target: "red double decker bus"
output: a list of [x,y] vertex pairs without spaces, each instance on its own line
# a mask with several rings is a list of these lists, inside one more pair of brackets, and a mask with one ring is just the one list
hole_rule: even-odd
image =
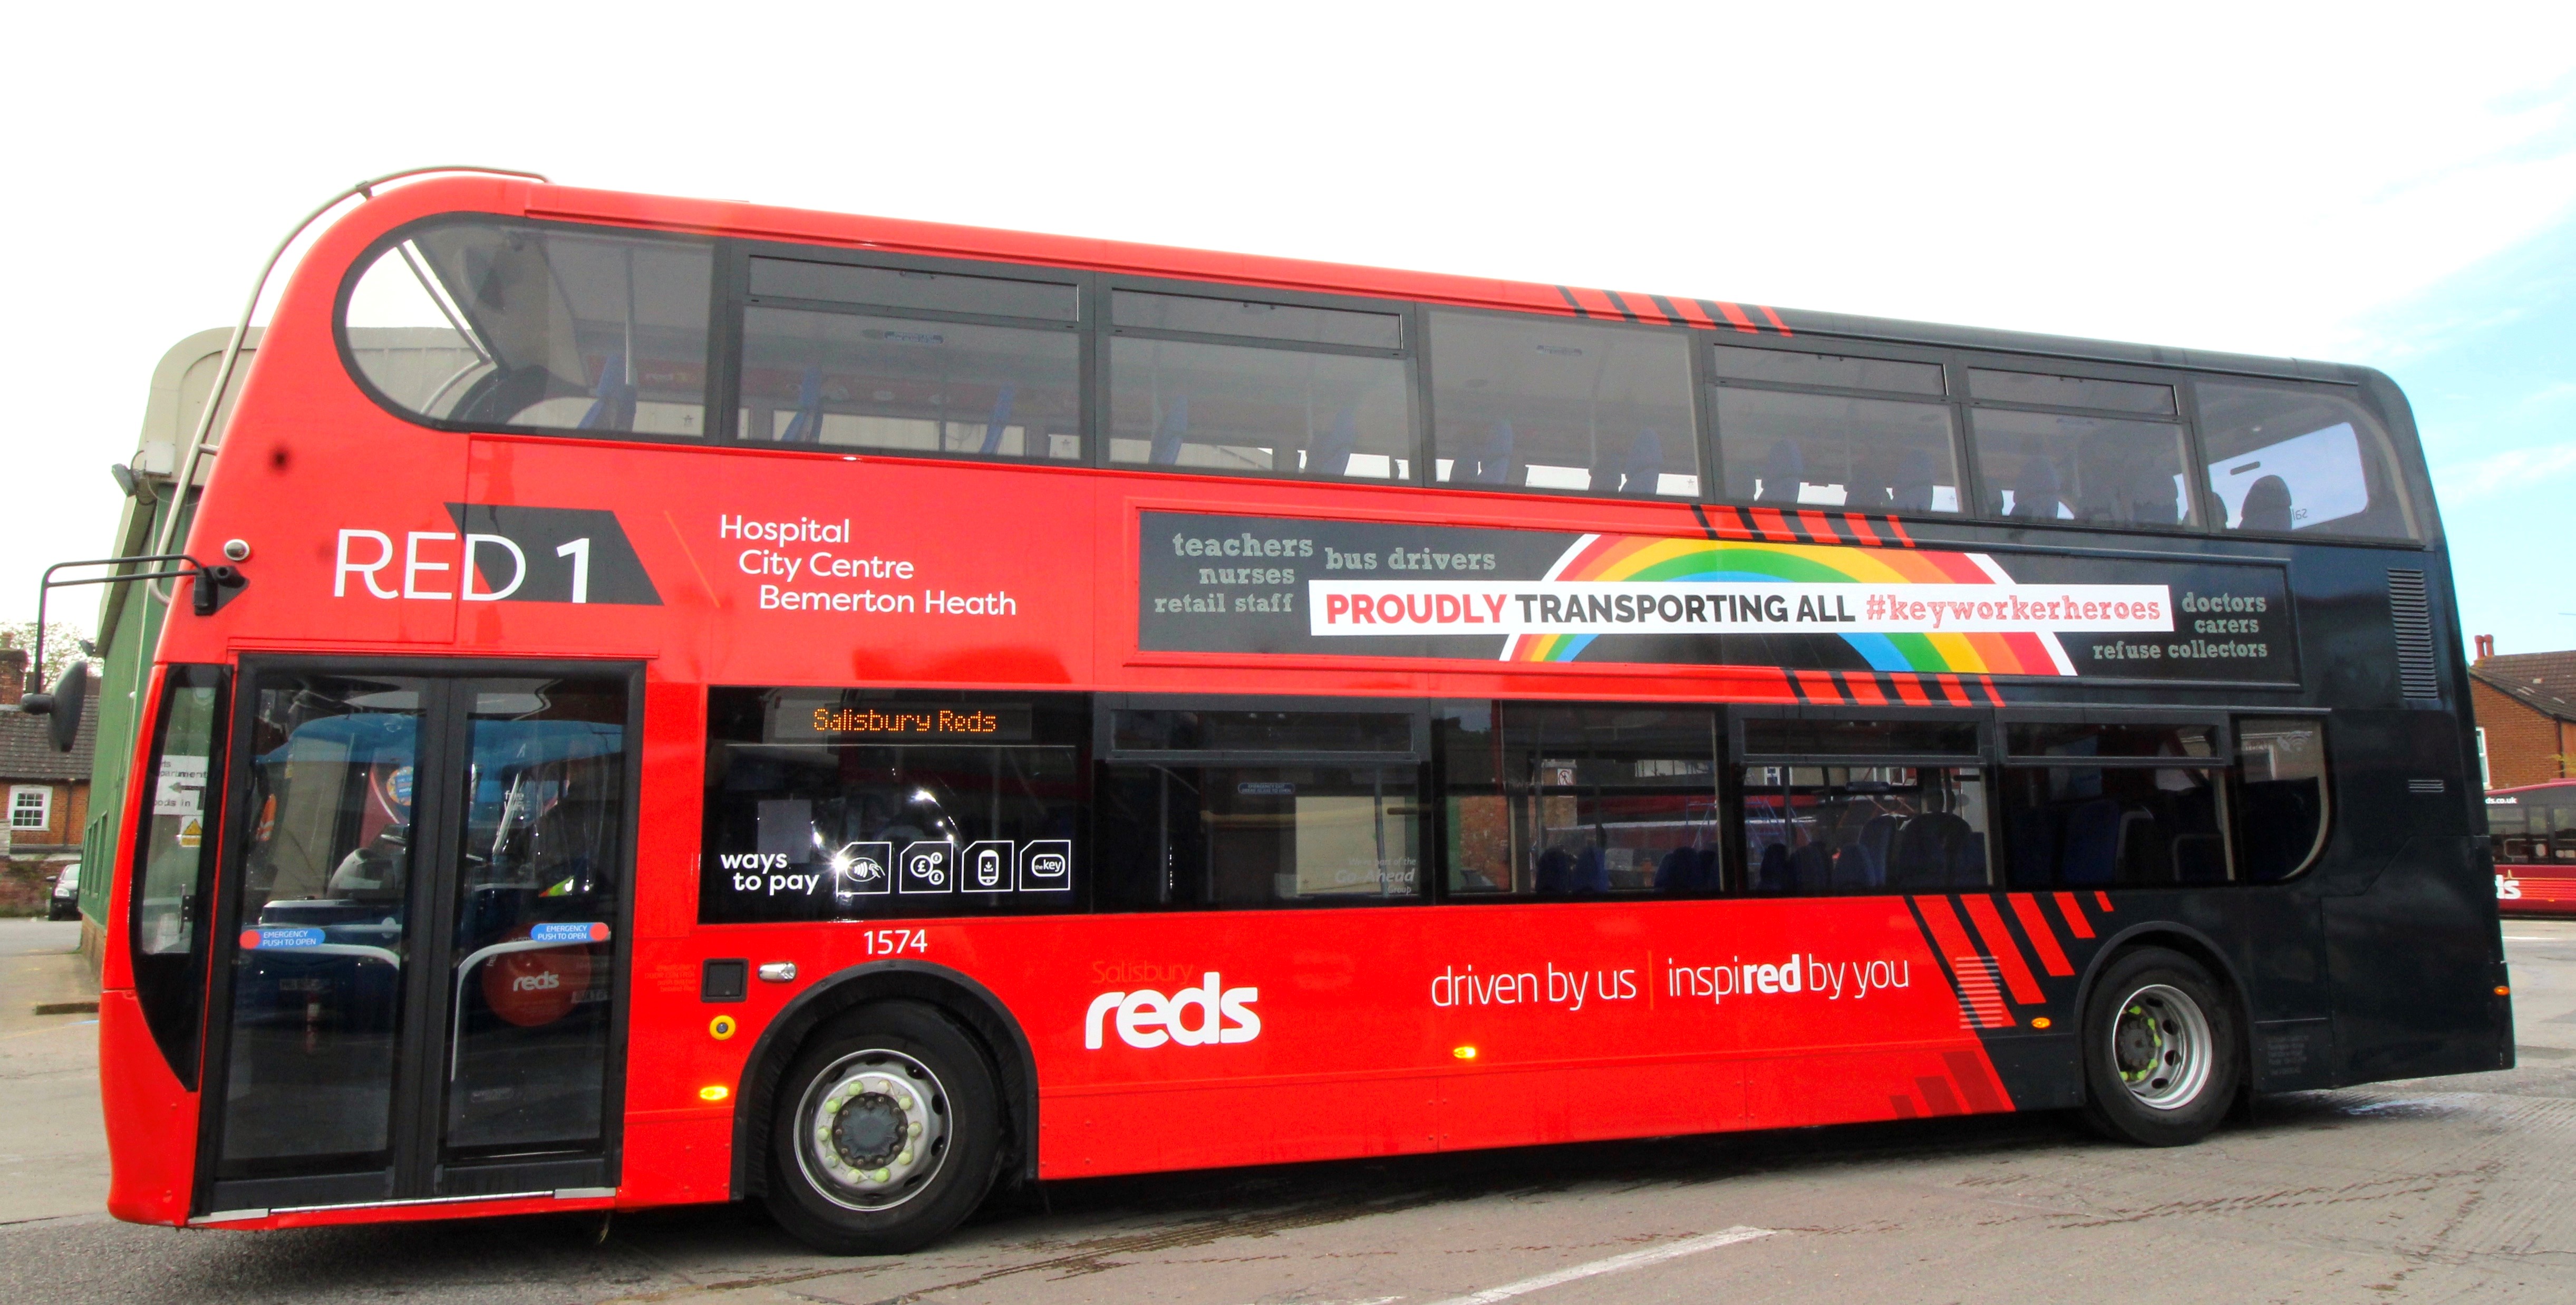
[[386,188],[336,219],[285,283],[187,533],[190,572],[156,654],[111,910],[101,1039],[118,1217],[239,1228],[758,1199],[820,1247],[896,1251],[952,1228],[1000,1182],[1982,1112],[2079,1108],[2110,1133],[2155,1145],[2196,1140],[2246,1094],[2509,1065],[2509,1012],[2443,537],[2403,396],[2372,370],[1894,322],[1691,298],[1426,275],[451,176]]
[[2488,791],[2484,798],[2500,911],[2506,915],[2576,915],[2576,781],[2564,780]]

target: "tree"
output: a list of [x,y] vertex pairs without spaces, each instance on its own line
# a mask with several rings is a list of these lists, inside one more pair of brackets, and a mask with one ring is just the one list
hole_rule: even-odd
[[[40,670],[42,682],[50,686],[59,674],[75,661],[94,655],[94,649],[78,628],[69,622],[53,621],[46,624],[43,654],[44,663]],[[33,651],[36,624],[32,621],[0,622],[0,648],[15,648]]]

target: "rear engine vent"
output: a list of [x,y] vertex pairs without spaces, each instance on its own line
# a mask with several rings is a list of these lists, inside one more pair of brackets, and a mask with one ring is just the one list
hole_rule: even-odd
[[2391,569],[2388,573],[2389,602],[2397,652],[2397,663],[2403,697],[2410,699],[2438,699],[2440,695],[2425,573],[2419,569]]

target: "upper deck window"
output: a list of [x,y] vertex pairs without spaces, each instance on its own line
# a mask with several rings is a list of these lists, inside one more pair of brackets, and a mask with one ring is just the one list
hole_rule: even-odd
[[2185,474],[2188,454],[2183,427],[2176,424],[1978,407],[1971,412],[1971,428],[1988,513],[2013,519],[2170,527],[2196,523],[2197,517]]
[[1414,479],[1412,402],[1400,314],[1121,290],[1111,294],[1110,461],[1197,470],[1403,481]]
[[949,455],[1078,460],[1083,457],[1077,287],[1073,284],[756,257],[750,261],[751,305],[745,310],[739,429],[743,440]]
[[1724,387],[1713,395],[1726,498],[1781,505],[1830,505],[1858,511],[1952,513],[1962,510],[1953,409],[1946,404]]
[[1669,497],[1696,497],[1701,486],[1687,334],[1539,318],[1438,312],[1430,314],[1436,480],[1456,484]]
[[2209,485],[2225,511],[2224,528],[2229,531],[2400,540],[2418,538],[2395,471],[2387,431],[2357,404],[2335,394],[2226,382],[2203,382],[2196,385]]
[[418,227],[379,252],[350,285],[343,308],[344,342],[354,366],[377,393],[408,415],[462,426],[693,437],[704,433],[712,254],[706,242],[494,220],[451,220]]
[[1748,388],[1753,385],[1781,385],[1936,397],[1946,394],[1944,371],[1939,363],[1718,345],[1712,348],[1719,455],[1724,475],[1724,497],[1741,501],[1834,506],[1863,511],[1956,513],[1962,510],[1953,409],[1943,403]]

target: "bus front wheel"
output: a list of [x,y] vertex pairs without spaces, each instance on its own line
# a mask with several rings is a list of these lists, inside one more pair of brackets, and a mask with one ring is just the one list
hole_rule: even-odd
[[998,1163],[998,1094],[983,1055],[971,1037],[934,1008],[918,1002],[889,1002],[864,1007],[822,1030],[801,1052],[783,1081],[772,1117],[767,1208],[787,1231],[816,1249],[837,1255],[892,1254],[913,1250],[956,1227],[979,1205],[993,1185]]
[[2093,988],[2083,1026],[2082,1058],[2086,1084],[2085,1114],[2094,1127],[2109,1136],[2148,1146],[2178,1146],[2196,1142],[2215,1128],[2230,1107],[2243,1075],[2242,1040],[2234,1010],[2220,985],[2201,964],[2178,952],[2147,946],[2116,958]]

